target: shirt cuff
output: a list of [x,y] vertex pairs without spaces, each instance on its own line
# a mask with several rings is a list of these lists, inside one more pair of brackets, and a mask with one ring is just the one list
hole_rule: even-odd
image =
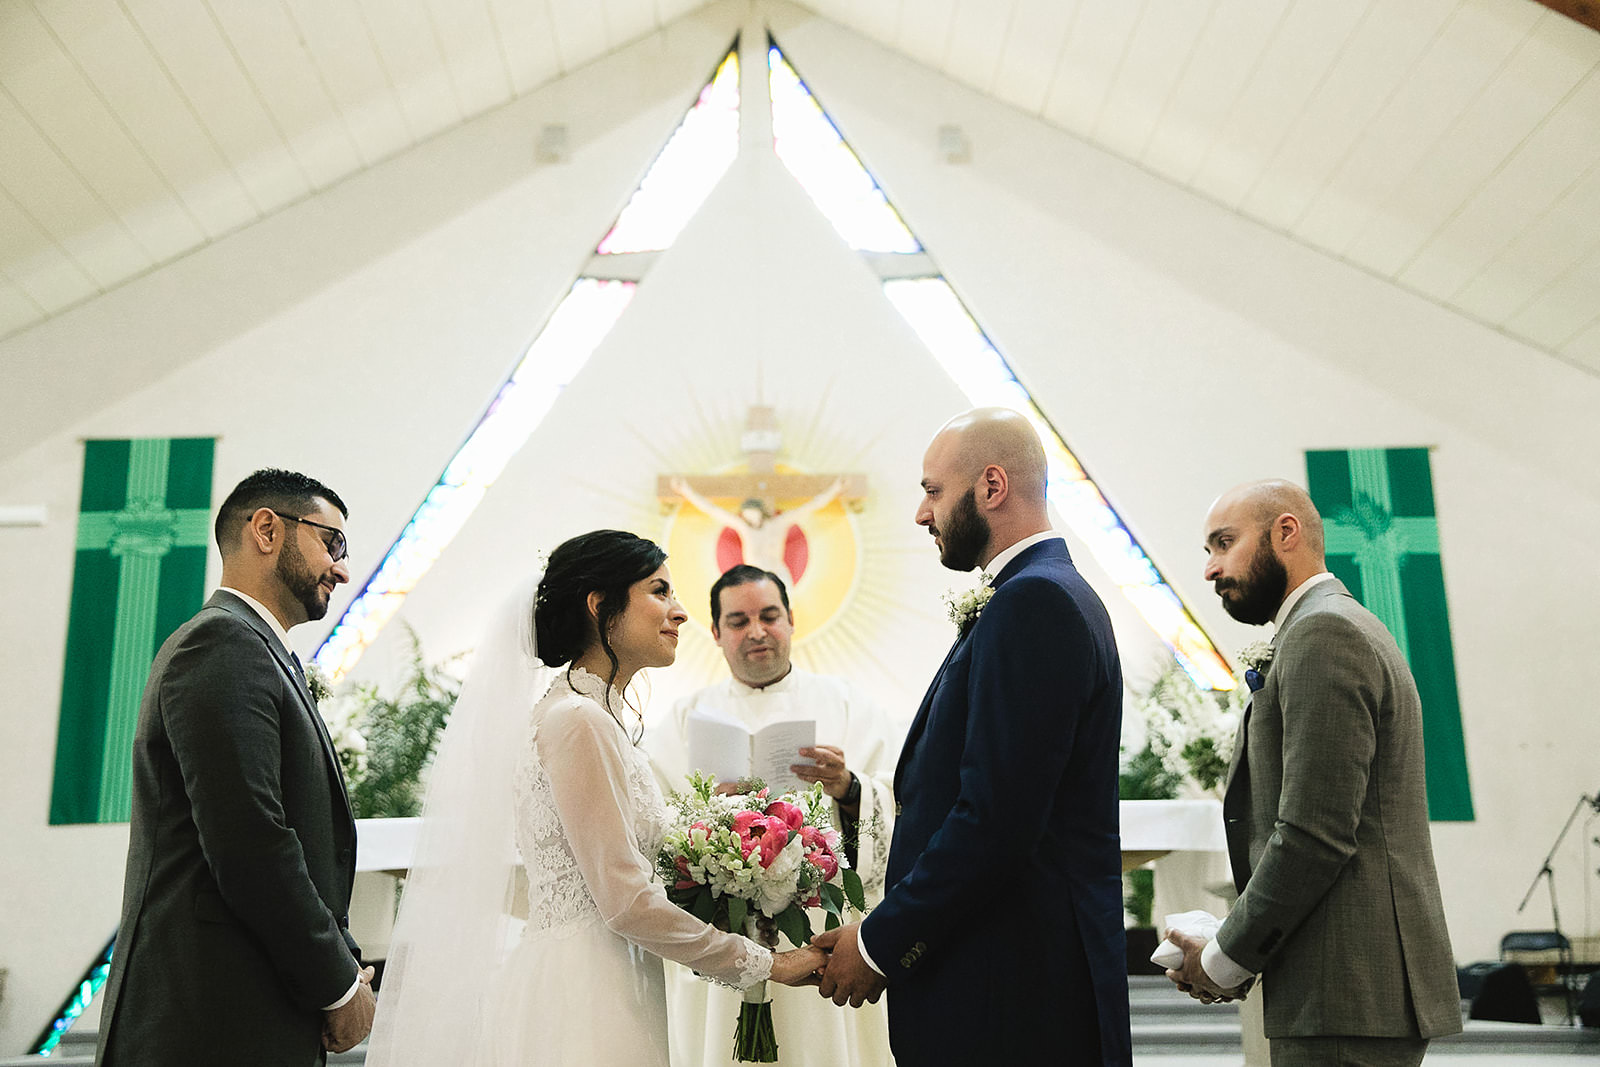
[[1234,962],[1221,948],[1217,940],[1213,939],[1206,944],[1202,952],[1200,963],[1206,974],[1217,987],[1224,991],[1235,989],[1254,977],[1253,973]]
[[361,982],[359,974],[348,990],[340,999],[335,1002],[324,1007],[322,1010],[327,1011],[331,1011],[336,1010],[344,1006],[352,1000],[356,994]]
[[869,968],[881,977],[886,977],[885,972],[876,964],[867,951],[864,936],[864,921],[862,926],[858,927],[857,938],[858,951]]

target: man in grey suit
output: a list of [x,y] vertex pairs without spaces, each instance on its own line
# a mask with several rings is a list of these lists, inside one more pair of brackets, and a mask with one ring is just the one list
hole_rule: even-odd
[[1261,974],[1265,1025],[1273,1065],[1413,1065],[1421,1062],[1430,1038],[1461,1031],[1460,1000],[1428,829],[1420,700],[1409,668],[1387,628],[1325,570],[1322,521],[1305,490],[1286,481],[1266,481],[1238,487],[1219,498],[1206,518],[1207,577],[1232,617],[1250,624],[1276,623],[1271,662],[1246,678],[1253,692],[1241,724],[1224,800],[1226,832],[1239,899],[1211,943],[1170,931],[1166,936],[1185,951],[1183,965],[1167,975],[1192,995],[1207,1002],[1243,995],[1254,975]]
[[160,647],[144,692],[134,741],[132,812],[122,915],[104,1002],[98,1062],[109,1067],[220,1063],[282,1067],[316,1064],[358,1043],[370,1029],[375,1002],[346,923],[355,865],[355,829],[339,765],[298,659],[287,649],[287,629],[325,615],[333,590],[348,579],[343,502],[331,490],[302,474],[267,469],[248,476],[222,503],[214,529],[223,560],[222,588]]

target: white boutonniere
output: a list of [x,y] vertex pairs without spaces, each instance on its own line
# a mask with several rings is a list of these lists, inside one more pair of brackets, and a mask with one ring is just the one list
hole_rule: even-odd
[[320,704],[332,696],[332,686],[327,676],[316,662],[311,662],[304,667],[306,677],[307,687],[315,702]]
[[1272,661],[1275,649],[1269,642],[1257,641],[1249,644],[1240,649],[1238,657],[1242,671],[1240,678],[1251,694],[1264,687],[1267,672]]
[[1241,666],[1247,669],[1252,669],[1264,674],[1272,661],[1275,649],[1268,641],[1257,641],[1246,645],[1239,650],[1238,657]]
[[979,586],[961,592],[951,591],[944,594],[942,598],[946,603],[950,619],[956,626],[959,633],[964,633],[977,619],[984,607],[994,594],[994,589],[990,586],[991,576],[981,573]]

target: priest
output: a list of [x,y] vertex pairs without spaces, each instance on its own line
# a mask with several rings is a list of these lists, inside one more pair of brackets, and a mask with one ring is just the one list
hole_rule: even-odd
[[[900,743],[885,714],[845,680],[796,670],[789,657],[794,626],[786,586],[778,574],[742,563],[723,574],[710,590],[712,632],[729,665],[732,677],[678,700],[670,714],[648,729],[643,743],[664,790],[682,789],[694,767],[689,750],[690,723],[696,719],[738,724],[753,733],[772,723],[814,720],[816,744],[795,750],[793,772],[805,782],[820,782],[833,803],[832,819],[844,838],[847,856],[863,880],[869,907],[881,899],[894,814],[892,779]],[[870,1005],[860,1011],[841,1011],[808,989],[769,985],[780,1064],[796,1067],[879,1067],[891,1064],[884,1005]],[[697,979],[688,969],[668,963],[671,1062],[676,1067],[730,1065],[741,994]],[[823,930],[826,914],[818,908],[810,913],[814,931]]]

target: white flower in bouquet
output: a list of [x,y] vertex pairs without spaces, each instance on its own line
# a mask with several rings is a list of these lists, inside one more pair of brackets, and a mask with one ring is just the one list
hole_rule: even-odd
[[[849,866],[840,836],[829,821],[831,808],[818,783],[808,791],[772,798],[758,783],[742,794],[716,795],[714,779],[694,773],[689,790],[672,796],[675,819],[665,835],[656,867],[673,902],[720,929],[744,933],[775,949],[779,932],[798,947],[810,942],[813,933],[806,908],[819,907],[826,911],[829,930],[840,925],[845,907],[865,911],[861,879]],[[746,992],[734,1038],[734,1058],[740,1061],[775,1062],[777,1044],[764,982]]]

